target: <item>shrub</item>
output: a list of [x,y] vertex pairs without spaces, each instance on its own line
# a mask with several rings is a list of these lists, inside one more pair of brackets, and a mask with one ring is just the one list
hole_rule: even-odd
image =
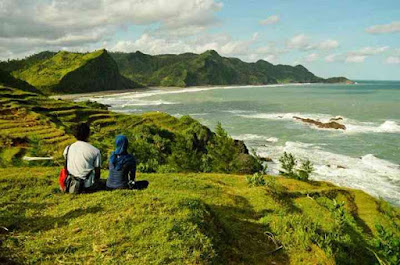
[[281,164],[281,166],[283,170],[280,171],[281,174],[288,177],[300,180],[306,181],[310,178],[309,177],[314,170],[313,164],[308,160],[302,160],[300,166],[298,165],[298,161],[293,154],[284,152],[283,156],[281,156],[279,160]]
[[264,177],[261,173],[257,172],[251,176],[246,176],[246,179],[250,187],[251,186],[253,187],[258,186],[265,186],[266,183]]
[[392,232],[381,225],[377,224],[375,226],[377,230],[378,234],[378,238],[375,238],[371,241],[372,245],[376,251],[376,255],[381,259],[385,261],[383,264],[400,264],[400,237]]
[[303,180],[308,180],[310,175],[314,170],[313,164],[308,160],[304,160],[306,161],[302,161],[301,164],[300,169],[296,172],[298,172],[297,177],[298,175],[298,179]]
[[210,169],[214,172],[233,173],[252,173],[262,171],[262,166],[255,157],[245,153],[241,150],[241,145],[235,142],[222,127],[221,123],[218,123],[216,127],[215,137],[213,138],[207,146],[207,156],[209,157],[204,160],[208,163],[204,168]]
[[287,153],[285,151],[282,157],[280,157],[279,161],[281,164],[281,166],[284,171],[282,171],[280,172],[284,175],[290,176],[294,175],[294,168],[297,162],[294,156],[290,153]]

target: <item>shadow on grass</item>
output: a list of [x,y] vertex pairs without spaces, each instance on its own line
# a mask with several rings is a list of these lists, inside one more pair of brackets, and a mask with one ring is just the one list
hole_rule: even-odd
[[142,190],[147,189],[149,185],[149,181],[145,180],[140,180],[142,181],[136,181],[134,186],[133,189],[138,190]]
[[109,188],[105,186],[103,187],[105,188],[94,190],[96,191],[86,192],[87,193],[91,193],[93,192],[107,190],[107,191],[120,190],[142,190],[147,189],[149,185],[149,181],[145,180],[140,180],[142,181],[135,181],[135,183],[132,187],[114,188]]
[[[2,215],[3,215],[0,219],[0,223],[7,227],[11,231],[21,232],[25,231],[34,232],[41,232],[53,229],[53,228],[67,225],[71,220],[88,214],[100,212],[104,208],[97,206],[90,207],[83,209],[78,209],[72,210],[61,216],[56,217],[45,215],[41,215],[41,211],[53,205],[48,203],[29,203],[26,202],[22,203],[4,203],[0,205],[5,210]],[[27,212],[37,212],[40,214],[26,217]]]
[[273,264],[272,261],[281,264],[289,264],[289,258],[284,249],[277,252],[269,253],[277,247],[264,233],[270,230],[266,225],[258,223],[258,219],[262,213],[256,212],[245,197],[234,195],[229,195],[234,202],[234,206],[216,205],[209,205],[211,211],[217,218],[221,228],[224,232],[223,237],[219,245],[217,245],[219,255],[223,257],[223,264]]

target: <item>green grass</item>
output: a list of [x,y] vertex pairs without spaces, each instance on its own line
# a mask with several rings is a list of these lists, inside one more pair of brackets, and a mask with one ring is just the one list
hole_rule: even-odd
[[99,50],[94,52],[85,54],[79,53],[72,53],[64,51],[61,51],[52,57],[45,60],[34,65],[30,68],[19,71],[18,70],[13,72],[14,77],[22,79],[28,82],[34,86],[50,86],[58,84],[65,75],[81,67],[87,63],[91,60],[103,54],[105,50]]
[[[378,264],[377,257],[385,261],[396,260],[396,244],[400,246],[400,212],[383,201],[375,199],[361,191],[342,188],[323,182],[306,182],[280,177],[258,176],[252,188],[244,175],[226,175],[214,173],[139,174],[138,178],[150,181],[149,189],[139,191],[121,191],[76,195],[64,195],[58,191],[57,176],[63,161],[61,154],[65,147],[76,140],[71,134],[73,125],[79,122],[90,121],[92,131],[90,142],[100,149],[105,167],[116,135],[122,133],[128,136],[142,171],[171,172],[171,166],[188,165],[199,158],[190,155],[207,151],[211,139],[218,136],[189,116],[176,118],[164,113],[148,113],[141,115],[126,115],[109,112],[104,106],[86,102],[75,103],[52,99],[11,88],[0,87],[3,101],[0,105],[0,219],[0,263],[11,261],[19,263],[82,263],[121,264],[369,264]],[[24,156],[55,156],[53,162],[27,162],[20,160]],[[275,248],[265,232],[272,232],[284,247],[280,252],[268,253]],[[201,171],[196,167],[187,169],[182,167],[181,171]]]
[[[340,188],[325,182],[305,182],[279,177],[274,178],[274,185],[267,175],[267,186],[249,188],[245,176],[214,174],[138,174],[138,180],[147,180],[151,183],[146,190],[126,190],[76,195],[62,194],[58,191],[57,180],[58,168],[0,168],[0,225],[8,228],[9,232],[0,234],[2,259],[23,263],[91,263],[114,264],[342,264],[378,264],[372,252],[368,249],[370,240],[377,237],[375,223],[382,224],[399,236],[400,230],[392,223],[399,220],[398,210],[385,205],[360,191]],[[268,231],[273,233],[284,245],[283,249],[273,254],[267,253],[275,247],[264,233]],[[344,214],[338,215],[342,207],[332,207],[335,203],[344,202]],[[104,179],[108,171],[102,171]],[[390,212],[392,217],[382,211]]]

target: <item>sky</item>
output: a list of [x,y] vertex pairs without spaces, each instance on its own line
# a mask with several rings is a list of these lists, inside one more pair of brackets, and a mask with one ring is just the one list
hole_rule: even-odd
[[167,0],[0,0],[0,60],[20,58],[45,50],[57,51],[62,50],[85,52],[103,48],[111,51],[132,52],[139,51],[150,54],[194,52],[199,53],[212,49],[224,56],[237,57],[247,62],[254,62],[261,59],[276,64],[303,65],[315,74],[322,77],[343,76],[357,80],[400,80],[400,0],[302,0]]

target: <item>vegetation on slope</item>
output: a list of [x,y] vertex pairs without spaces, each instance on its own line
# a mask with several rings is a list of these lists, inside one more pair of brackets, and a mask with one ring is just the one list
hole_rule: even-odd
[[[398,210],[359,191],[336,187],[325,182],[306,182],[280,177],[266,177],[267,186],[249,187],[244,176],[213,174],[138,174],[138,180],[147,180],[151,183],[146,190],[122,190],[110,192],[104,191],[90,194],[66,195],[59,192],[57,184],[58,168],[12,168],[0,169],[0,225],[6,228],[0,228],[0,263],[10,262],[51,264],[58,263],[77,263],[150,264],[379,264],[378,259],[384,264],[398,264],[399,258],[400,214]],[[282,243],[283,249],[273,253],[275,245],[265,232],[273,233],[275,239]],[[102,171],[103,177],[107,177],[107,171]]]
[[46,51],[42,51],[44,52],[37,53],[22,59],[13,59],[5,61],[0,61],[0,67],[2,70],[10,73],[17,70],[21,71],[25,70],[34,65],[40,62],[50,58],[54,56],[57,52]]
[[[216,51],[210,50],[200,54],[187,53],[176,55],[172,54],[151,56],[138,51],[134,53],[110,53],[117,63],[122,74],[130,79],[147,86],[177,86],[182,87],[186,86],[207,85],[254,85],[284,83],[290,83],[294,82],[305,83],[326,82],[327,80],[316,76],[300,65],[294,67],[287,65],[274,65],[266,61],[260,60],[255,63],[246,63],[236,58],[229,58],[220,56]],[[352,81],[345,79],[327,79],[331,82],[335,81],[339,82]]]
[[26,82],[22,80],[16,78],[11,75],[7,72],[4,71],[0,69],[0,86],[18,87],[20,89],[24,91],[37,93],[41,94],[41,92],[37,89]]
[[[0,162],[1,166],[20,165],[30,165],[21,159],[24,155],[33,156],[53,156],[55,163],[62,164],[62,152],[66,146],[74,141],[73,132],[74,126],[80,122],[88,122],[92,129],[91,142],[102,151],[104,167],[107,165],[108,156],[114,147],[115,137],[119,134],[125,134],[131,142],[130,148],[138,160],[138,169],[143,172],[225,172],[248,173],[259,171],[262,167],[259,161],[249,154],[243,142],[235,141],[228,136],[220,126],[215,134],[191,117],[185,116],[179,119],[164,113],[148,113],[141,115],[128,115],[113,113],[107,110],[106,106],[91,102],[76,103],[59,100],[54,100],[44,96],[8,87],[0,87]],[[53,165],[53,161],[48,161],[43,164]],[[221,153],[219,149],[228,151]]]
[[175,86],[179,87],[209,85],[255,85],[285,83],[314,83],[318,82],[335,83],[351,83],[353,82],[343,77],[324,79],[316,76],[301,65],[294,66],[284,65],[274,65],[263,60],[252,63],[247,63],[235,58],[222,57],[216,51],[210,50],[200,54],[189,53],[179,54],[168,54],[151,56],[138,51],[134,53],[109,53],[103,49],[90,53],[74,53],[63,51],[56,53],[44,52],[19,60],[13,60],[5,62],[0,62],[0,68],[25,81],[47,93],[77,93],[132,88],[142,86]]
[[77,93],[111,90],[118,90],[139,87],[135,83],[121,76],[119,73],[118,67],[113,59],[109,55],[106,50],[100,50],[90,53],[74,53],[61,51],[51,57],[43,56],[43,60],[38,59],[31,65],[21,64],[22,67],[11,72],[13,76],[23,80],[47,93]]

